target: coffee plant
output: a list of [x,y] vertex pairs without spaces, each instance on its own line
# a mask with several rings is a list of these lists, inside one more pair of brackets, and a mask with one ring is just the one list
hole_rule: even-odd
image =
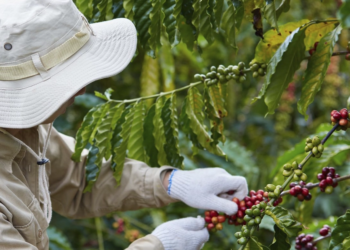
[[[140,48],[152,57],[164,62],[162,51],[168,45],[174,47],[183,42],[189,50],[202,53],[201,39],[210,45],[223,38],[227,44],[238,50],[236,39],[243,21],[252,22],[251,34],[261,38],[255,49],[255,55],[251,60],[230,65],[212,65],[208,71],[195,74],[192,82],[181,88],[167,87],[164,92],[158,93],[145,88],[141,97],[132,99],[116,100],[112,98],[113,89],[108,89],[105,93],[95,92],[104,102],[93,107],[86,115],[76,136],[76,147],[72,159],[79,162],[83,148],[90,148],[86,166],[86,192],[90,191],[98,177],[103,159],[111,159],[114,179],[119,185],[125,157],[145,162],[152,167],[168,165],[183,169],[186,160],[181,153],[180,134],[184,135],[191,143],[193,153],[206,152],[226,158],[222,148],[226,140],[224,118],[228,116],[229,93],[231,86],[249,84],[250,77],[257,78],[262,82],[258,96],[252,99],[252,103],[263,100],[267,108],[267,114],[273,114],[278,108],[281,112],[277,118],[276,129],[281,134],[286,127],[283,112],[292,113],[290,106],[298,97],[297,110],[308,120],[308,108],[314,101],[323,84],[327,84],[327,77],[332,58],[339,57],[350,60],[350,43],[342,50],[337,38],[350,27],[350,0],[343,1],[336,18],[332,17],[320,20],[297,20],[283,24],[278,23],[279,17],[290,10],[293,1],[283,0],[278,6],[274,0],[261,1],[244,0],[156,0],[152,1],[130,0],[75,0],[78,7],[92,23],[119,17],[125,17],[133,21],[137,29]],[[344,133],[350,125],[348,109],[331,111],[331,126],[326,126],[278,158],[276,167],[272,172],[273,182],[256,191],[252,190],[244,200],[232,199],[239,207],[237,214],[230,216],[213,211],[205,211],[204,216],[208,230],[212,233],[223,230],[226,225],[243,226],[235,235],[242,249],[292,249],[294,240],[296,249],[317,249],[316,243],[330,238],[329,249],[350,249],[350,210],[338,219],[334,227],[325,226],[320,229],[320,238],[300,232],[306,229],[303,225],[311,216],[316,189],[330,195],[340,182],[350,179],[349,175],[339,175],[335,168],[329,166],[337,155],[342,155],[341,160],[346,161],[345,154],[350,148]],[[268,248],[253,235],[259,230],[264,217],[270,217],[274,222],[274,239]],[[294,197],[304,205],[304,219],[299,222],[291,212],[282,206],[287,196]],[[160,75],[158,63],[154,64],[150,57],[145,57],[142,75],[151,71]],[[295,76],[304,62],[308,62],[300,82],[301,89],[296,88]],[[141,236],[138,232],[129,230],[127,237],[131,242]],[[177,96],[186,91],[185,98],[178,111]],[[118,218],[115,228],[122,231],[122,220]],[[266,32],[265,22],[272,26]],[[162,69],[161,73],[166,81],[166,74]],[[315,175],[322,167],[322,172]]]

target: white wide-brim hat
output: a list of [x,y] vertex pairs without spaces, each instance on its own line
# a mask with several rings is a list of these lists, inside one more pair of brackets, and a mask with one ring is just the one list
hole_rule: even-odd
[[[89,25],[71,0],[33,0],[7,1],[0,0],[0,128],[29,128],[40,124],[46,120],[69,99],[85,86],[96,80],[112,76],[120,72],[129,64],[135,53],[137,42],[137,34],[134,24],[127,19],[122,18]],[[32,11],[35,16],[27,14]],[[20,18],[24,14],[28,17]],[[7,7],[7,12],[2,10]]]

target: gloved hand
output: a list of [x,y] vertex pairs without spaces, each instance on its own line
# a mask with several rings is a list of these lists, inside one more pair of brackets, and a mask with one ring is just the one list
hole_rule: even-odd
[[155,236],[160,240],[163,245],[165,250],[196,250],[201,249],[208,240],[209,239],[209,235],[208,231],[205,227],[205,220],[199,216],[196,218],[191,217],[187,218],[179,219],[167,222],[157,227],[151,234]]
[[[204,169],[199,169],[188,171],[184,171],[175,169],[170,175],[168,188],[167,192],[171,197],[179,200],[192,207],[202,209],[219,211],[231,215],[237,213],[238,207],[236,203],[232,202],[232,198],[236,197],[241,200],[247,195],[248,191],[247,183],[245,178],[240,176],[233,176],[228,174],[226,170],[219,168],[208,168]],[[228,192],[233,190],[235,192]]]

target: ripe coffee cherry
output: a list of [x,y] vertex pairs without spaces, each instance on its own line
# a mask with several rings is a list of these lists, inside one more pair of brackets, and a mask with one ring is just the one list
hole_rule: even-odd
[[302,190],[300,186],[298,185],[294,187],[296,194],[302,193],[301,192]]
[[327,185],[326,180],[322,180],[319,184],[319,186],[321,189],[324,188],[322,189],[326,188]]
[[209,231],[213,229],[214,227],[215,229],[215,225],[213,223],[209,223],[207,226],[207,228]]
[[211,212],[210,210],[210,217],[217,217],[219,215],[217,211],[212,210]]
[[298,184],[293,182],[291,183],[290,184],[290,188],[292,188],[296,186]]
[[218,217],[213,217],[212,216],[211,221],[213,224],[217,224],[218,222]]
[[322,236],[324,236],[328,235],[329,231],[327,228],[322,228],[319,230],[319,234]]
[[333,184],[333,180],[332,177],[328,177],[326,178],[326,182],[328,185],[332,185]]
[[334,112],[332,116],[337,120],[341,119],[341,115],[340,112],[336,111],[337,112]]
[[289,191],[290,195],[295,196],[296,196],[296,193],[295,188],[291,188]]
[[225,216],[221,215],[220,215],[216,218],[218,218],[218,222],[221,223],[225,222],[226,218]]
[[348,110],[345,108],[344,108],[340,110],[341,117],[344,119],[347,119],[348,117]]
[[211,223],[211,217],[206,216],[205,219],[206,224],[207,223]]
[[304,201],[305,198],[304,198],[303,194],[298,194],[297,197],[299,201]]
[[306,245],[306,249],[311,249],[312,250],[313,248],[313,244],[310,242],[309,241]]
[[322,180],[324,179],[324,175],[320,173],[320,174],[317,175],[317,179],[321,181]]
[[349,61],[350,61],[350,53],[346,54],[345,59]]
[[302,188],[302,195],[305,197],[309,194],[309,190],[306,188]]
[[329,170],[329,168],[328,167],[324,167],[322,170],[322,174],[325,176],[328,174]]
[[339,125],[342,126],[347,126],[348,122],[348,120],[346,119],[342,119],[339,121]]
[[313,241],[314,238],[313,235],[309,234],[305,236],[306,241],[309,242]]
[[310,194],[309,194],[304,197],[306,201],[307,200],[308,201],[312,199],[312,195]]
[[218,230],[222,230],[223,229],[223,225],[220,223],[219,223],[214,227]]

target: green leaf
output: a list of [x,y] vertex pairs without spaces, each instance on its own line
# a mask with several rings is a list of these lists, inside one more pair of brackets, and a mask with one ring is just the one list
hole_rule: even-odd
[[188,89],[187,100],[186,113],[190,122],[190,127],[194,134],[196,134],[198,141],[201,145],[203,147],[210,152],[216,154],[220,156],[225,156],[224,152],[217,146],[212,146],[211,144],[212,140],[207,132],[207,130],[204,124],[204,115],[202,110],[204,106],[203,102],[203,98],[196,87],[192,87]]
[[144,131],[143,142],[145,150],[149,159],[148,161],[148,165],[152,167],[159,167],[158,160],[158,151],[155,145],[155,138],[153,135],[154,127],[153,120],[155,115],[156,105],[157,104],[153,104],[149,110],[146,117],[144,121]]
[[125,18],[127,18],[131,20],[135,19],[134,18],[134,13],[133,9],[135,0],[123,0],[123,7],[125,11]]
[[345,28],[349,28],[350,26],[350,0],[343,0],[342,3],[342,5],[337,14],[337,16],[340,20],[341,21],[341,25]]
[[213,8],[214,14],[214,15],[217,27],[220,27],[222,18],[222,16],[224,8],[224,0],[216,0],[215,3],[214,10]]
[[269,216],[274,220],[276,224],[282,231],[288,235],[288,237],[294,237],[298,235],[299,231],[303,230],[302,229],[302,226],[300,222],[296,221],[290,212],[286,209],[280,206],[276,206],[278,207],[269,207],[269,208],[265,210],[265,214]]
[[278,25],[277,22],[276,9],[275,4],[275,0],[266,0],[266,5],[263,10],[263,14],[265,18],[272,27],[276,28],[277,32],[279,33]]
[[95,96],[100,98],[106,101],[108,101],[108,98],[103,94],[97,91],[95,91]]
[[134,113],[133,118],[128,144],[128,157],[137,160],[144,162],[148,161],[147,160],[146,155],[144,148],[143,138],[144,130],[143,132],[144,127],[143,124],[145,116],[145,107],[144,102],[140,101],[134,105],[133,112]]
[[221,94],[221,92],[218,86],[216,85],[212,85],[208,87],[208,92],[210,100],[215,112],[215,116],[218,118],[222,118],[227,116],[227,111],[225,108],[224,100]]
[[197,136],[192,130],[190,126],[190,120],[186,112],[187,104],[188,101],[186,97],[183,103],[182,109],[179,120],[180,128],[191,141],[193,145],[192,147],[194,152],[198,149],[204,149],[199,142],[197,138]]
[[[106,114],[104,118],[102,120],[100,124],[97,128],[97,131],[95,137],[95,145],[98,149],[99,147],[99,152],[97,156],[97,159],[96,164],[100,167],[101,164],[104,156],[107,160],[110,157],[111,153],[111,138],[113,134],[112,131],[113,131],[112,126],[112,120],[113,116],[111,115]],[[106,106],[107,109],[111,108],[109,102]],[[114,105],[117,106],[118,108],[118,105]]]
[[288,236],[287,236],[285,232],[284,232],[276,225],[275,224],[274,229],[275,233],[273,242],[270,247],[271,250],[277,250],[286,249],[290,249],[291,247],[290,241]]
[[76,0],[76,5],[78,8],[84,15],[87,19],[91,19],[92,17],[92,0]]
[[99,152],[99,149],[93,144],[90,148],[86,163],[85,169],[86,173],[86,185],[84,189],[84,192],[89,192],[91,191],[94,184],[96,182],[100,172],[100,167],[97,165],[96,164],[97,156]]
[[210,21],[211,17],[208,12],[208,8],[210,7],[209,2],[209,0],[194,0],[193,3],[193,8],[194,10],[192,18],[192,23],[195,27],[197,31],[196,33],[197,37],[201,33],[210,45],[213,41],[214,41],[212,25]]
[[112,8],[113,18],[121,18],[125,16],[126,14],[125,9],[123,7],[123,0],[112,0]]
[[290,8],[290,0],[282,0],[282,1],[279,7],[277,8],[276,13],[276,18],[279,19],[280,15],[284,12],[288,12]]
[[163,96],[158,98],[156,103],[155,110],[155,114],[153,118],[153,124],[154,126],[153,135],[155,139],[155,146],[158,151],[158,163],[160,166],[169,165],[166,153],[164,149],[164,146],[166,142],[164,127],[163,122],[161,115],[162,115],[162,111],[165,101],[165,97]]
[[[159,64],[158,59],[154,59],[151,57],[145,54],[144,59],[142,66],[141,79],[140,78],[141,86],[141,92],[140,94],[142,97],[152,95],[158,93],[160,89],[160,85]],[[151,105],[153,101],[154,100],[150,99],[146,101],[148,105]]]
[[[107,12],[108,0],[102,0],[98,3],[97,8],[99,12],[99,16],[98,20],[99,22],[107,20],[106,19]],[[95,3],[95,0],[94,1]]]
[[[332,231],[331,236],[331,240],[329,246],[329,250],[342,250],[349,249],[350,243],[349,244],[350,238],[350,210],[346,210],[348,211],[342,216],[338,218],[337,223]],[[349,246],[347,247],[344,246]]]
[[157,47],[161,45],[161,37],[163,26],[163,22],[165,15],[162,9],[162,7],[165,2],[165,0],[152,0],[152,9],[149,15],[151,21],[150,25],[148,29],[148,33],[150,34],[149,43],[149,45],[154,54],[157,49]]
[[237,48],[235,38],[236,34],[235,28],[236,28],[234,20],[236,19],[236,12],[233,5],[231,1],[228,1],[228,7],[224,13],[222,17],[222,22],[221,26],[225,33],[226,38],[229,44],[235,48]]
[[235,8],[236,12],[236,18],[235,23],[236,21],[236,26],[237,30],[239,30],[241,26],[242,21],[244,17],[244,10],[245,12],[244,4],[242,0],[231,0]]
[[160,65],[163,82],[163,92],[167,92],[171,91],[175,89],[174,78],[175,80],[175,67],[174,58],[172,54],[170,45],[166,40],[165,42],[163,38],[163,45],[161,49],[160,48],[159,59]]
[[92,114],[93,119],[96,120],[95,126],[92,132],[89,140],[90,144],[92,144],[96,134],[97,130],[106,114],[108,111],[109,107],[109,103],[106,103],[100,107],[102,108],[98,110]]
[[126,108],[123,113],[121,117],[118,121],[115,129],[114,134],[119,133],[112,136],[117,138],[113,140],[114,144],[112,155],[112,168],[114,171],[113,175],[118,185],[120,184],[120,180],[121,178],[127,151],[129,138],[133,122],[134,114],[135,113],[134,104],[132,104]]
[[[151,23],[150,14],[153,8],[152,5],[151,1],[138,0],[134,0],[134,15],[133,17],[138,34],[139,39],[141,46],[147,51],[151,50],[150,49],[149,42],[150,36],[149,32],[148,32],[151,25]],[[151,54],[149,54],[153,57],[155,56]],[[125,9],[125,4],[124,7]]]
[[49,237],[50,242],[49,243],[50,250],[72,250],[72,248],[67,238],[62,232],[57,230],[57,228],[51,226],[47,229],[47,233]]
[[[165,26],[169,41],[172,47],[178,44],[180,39],[180,35],[178,27],[178,19],[177,14],[178,16],[181,11],[181,4],[182,0],[166,0],[164,4],[163,5],[163,10],[165,15],[164,20],[164,26]],[[162,54],[161,52],[160,55]]]
[[251,237],[246,245],[243,246],[238,249],[241,250],[269,250],[269,248],[268,247],[261,244],[257,239],[258,238],[252,237]]
[[314,100],[315,95],[320,89],[326,75],[328,67],[330,64],[330,59],[332,55],[336,42],[340,33],[342,29],[340,24],[336,29],[324,36],[319,43],[316,50],[309,60],[308,65],[303,82],[302,93],[299,101],[298,102],[298,110],[307,120],[308,116],[306,114],[307,108]]
[[103,103],[92,108],[85,116],[81,126],[78,131],[76,137],[75,151],[72,156],[71,159],[75,161],[75,162],[79,162],[81,161],[80,157],[83,150],[86,146],[89,141],[93,131],[97,123],[96,115],[92,115],[96,113],[100,113],[103,106]]
[[194,43],[196,39],[196,28],[192,23],[192,16],[194,11],[192,6],[193,0],[184,1],[182,0],[181,11],[181,15],[178,15],[178,25],[181,35],[182,41],[186,44],[188,49],[191,51],[193,50]]
[[183,168],[183,162],[184,158],[180,155],[179,150],[178,132],[177,117],[177,113],[175,95],[173,95],[167,99],[162,109],[161,116],[164,126],[164,131],[166,140],[165,141],[164,150],[166,154],[167,159],[171,166],[178,168]]
[[273,114],[278,105],[283,92],[291,81],[295,72],[300,66],[300,64],[304,58],[305,46],[303,42],[305,37],[305,28],[299,28],[292,32],[292,33],[279,48],[274,55],[270,61],[268,67],[265,82],[259,94],[259,98],[265,95],[264,101],[268,108],[268,114]]

